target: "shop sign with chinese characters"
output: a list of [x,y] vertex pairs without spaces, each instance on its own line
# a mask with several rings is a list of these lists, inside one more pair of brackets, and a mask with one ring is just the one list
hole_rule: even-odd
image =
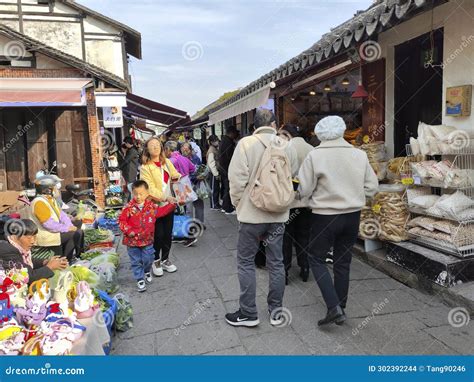
[[362,71],[363,84],[369,96],[363,101],[363,129],[365,136],[365,143],[385,140],[385,126],[384,122],[385,116],[385,59],[381,59],[374,62],[363,64]]
[[123,120],[122,107],[118,106],[114,106],[112,107],[103,107],[103,121],[104,127],[114,128],[115,127],[122,127],[123,125]]

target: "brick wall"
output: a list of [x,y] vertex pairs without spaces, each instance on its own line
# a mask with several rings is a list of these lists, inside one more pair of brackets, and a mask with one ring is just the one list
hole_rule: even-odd
[[88,88],[86,92],[87,104],[87,112],[89,135],[91,147],[92,165],[92,169],[94,181],[94,191],[97,204],[104,209],[105,206],[105,191],[106,177],[101,163],[103,156],[102,150],[100,129],[97,114],[97,110],[95,101],[94,88]]
[[51,69],[45,69],[23,68],[6,68],[4,69],[0,69],[0,78],[88,78],[87,73],[84,72],[78,69],[71,68]]

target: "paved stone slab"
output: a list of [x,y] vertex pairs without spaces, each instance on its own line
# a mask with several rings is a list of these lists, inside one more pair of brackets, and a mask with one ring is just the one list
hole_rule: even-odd
[[238,346],[232,348],[215,351],[212,351],[208,353],[204,353],[203,355],[215,355],[219,356],[234,355],[246,355],[248,354],[244,347],[242,346]]
[[417,319],[429,327],[435,327],[449,325],[448,318],[451,308],[444,306],[440,307],[432,307],[421,310],[410,312],[411,316]]
[[206,259],[204,263],[209,272],[210,276],[216,276],[231,275],[236,273],[237,265],[236,259],[232,256],[227,256],[227,257]]
[[155,338],[155,344],[156,354],[202,354],[225,349],[237,347],[242,345],[238,336],[234,328],[228,325],[222,320],[217,320],[211,322],[194,324],[186,327],[184,330],[166,330],[156,333]]
[[425,333],[426,332],[443,343],[459,352],[464,355],[472,355],[473,353],[474,326],[471,321],[468,325],[457,328],[450,325],[425,329]]
[[242,339],[242,342],[248,354],[274,355],[281,354],[308,355],[312,353],[298,336],[289,326],[285,328],[279,328],[273,332],[249,336]]
[[149,334],[127,339],[122,339],[119,337],[114,338],[111,353],[115,355],[150,355],[155,354],[155,338],[154,334]]

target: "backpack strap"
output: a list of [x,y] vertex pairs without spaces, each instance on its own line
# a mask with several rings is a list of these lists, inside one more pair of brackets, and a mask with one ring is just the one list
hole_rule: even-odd
[[[260,163],[259,163],[256,170],[254,175],[249,180],[248,186],[249,185],[253,185],[256,179],[257,179],[259,167],[261,163]],[[264,153],[268,146],[260,136],[259,138],[259,134],[253,134],[257,139],[257,140],[263,144],[264,148]],[[265,154],[262,154],[262,158],[263,156]],[[261,162],[261,158],[260,161]]]

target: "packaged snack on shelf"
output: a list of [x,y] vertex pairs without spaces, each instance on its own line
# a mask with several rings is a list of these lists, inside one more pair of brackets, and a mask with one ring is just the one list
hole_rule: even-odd
[[415,188],[408,188],[406,192],[408,204],[409,206],[413,205],[412,201],[419,196],[424,196],[431,195],[431,191],[429,188],[425,187],[417,187]]
[[[408,207],[406,202],[403,197],[404,187],[399,187],[399,185],[384,185],[378,188],[381,190],[385,190],[376,194],[374,198],[374,207],[377,206],[378,216],[378,220],[380,224],[380,232],[379,239],[397,242],[406,240],[406,226],[409,216]],[[384,191],[386,190],[396,190],[394,191]]]
[[368,156],[369,162],[376,162],[385,161],[387,158],[386,150],[384,142],[373,142],[375,143],[370,143],[361,145],[361,149],[366,152],[367,156]]
[[461,191],[457,191],[457,192],[437,201],[434,206],[448,215],[456,218],[458,214],[465,210],[474,206],[474,200],[467,196]]
[[369,162],[372,167],[374,171],[377,176],[378,180],[380,181],[385,179],[387,175],[387,168],[388,162]]
[[374,212],[371,201],[368,201],[361,211],[360,223],[359,228],[359,236],[364,239],[369,239],[373,240],[378,238],[379,233],[380,229],[377,215]]
[[428,195],[424,195],[418,196],[412,199],[409,203],[410,206],[419,207],[425,209],[427,209],[431,207],[439,200],[440,196],[436,195],[432,195],[430,194]]

